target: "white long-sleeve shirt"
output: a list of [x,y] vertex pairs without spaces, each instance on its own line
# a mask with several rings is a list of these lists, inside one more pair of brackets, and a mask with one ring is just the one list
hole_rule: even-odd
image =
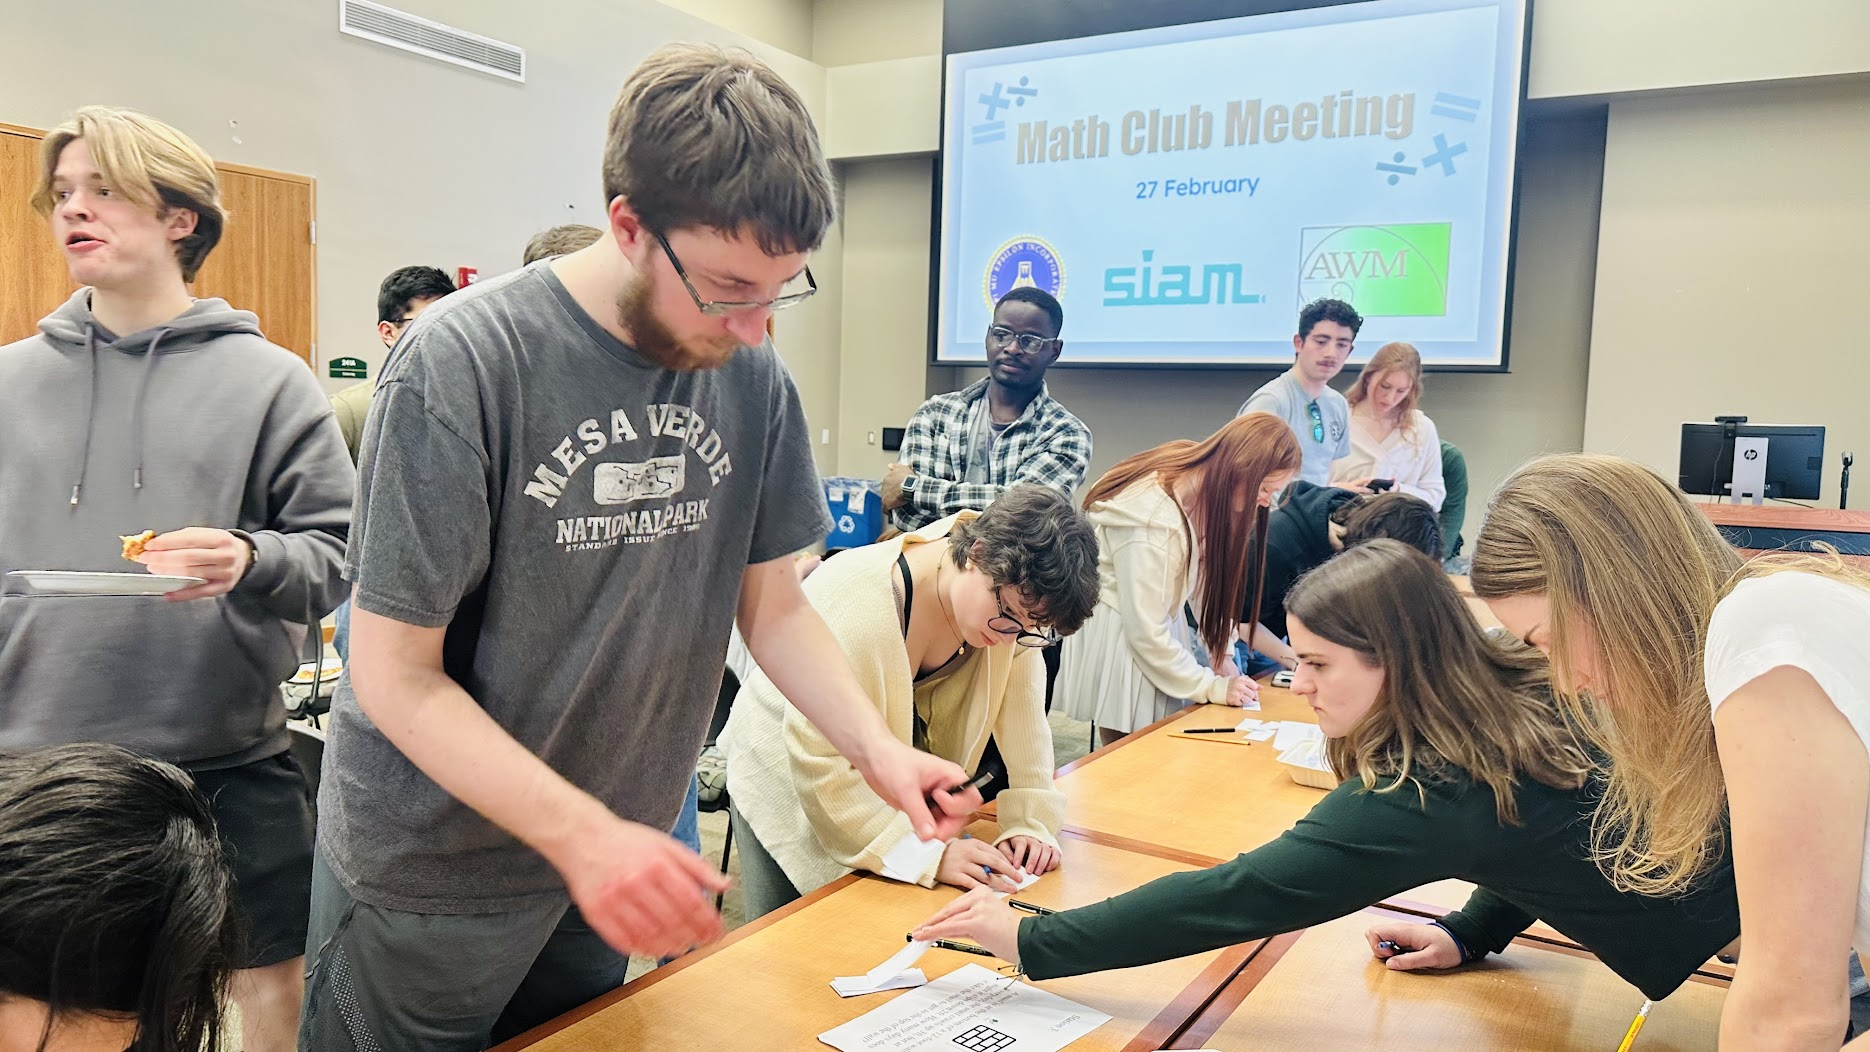
[[1421,498],[1439,513],[1447,494],[1442,472],[1440,439],[1433,421],[1418,409],[1414,414],[1412,430],[1399,427],[1379,441],[1369,429],[1369,418],[1352,411],[1350,426],[1351,453],[1331,463],[1330,482],[1338,485],[1365,478],[1386,478],[1395,480],[1397,490]]

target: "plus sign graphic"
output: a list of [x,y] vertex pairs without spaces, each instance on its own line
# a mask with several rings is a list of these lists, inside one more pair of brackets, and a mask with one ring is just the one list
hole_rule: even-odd
[[1433,140],[1436,147],[1436,152],[1423,157],[1421,162],[1423,167],[1438,166],[1442,168],[1444,176],[1452,176],[1455,172],[1454,159],[1468,152],[1468,148],[1465,142],[1449,145],[1444,134],[1437,133]]
[[1006,124],[1001,112],[1018,106],[1023,107],[1028,99],[1038,96],[1038,88],[1030,86],[1030,77],[1021,76],[1015,86],[1010,87],[999,81],[995,82],[992,91],[979,94],[976,99],[985,108],[985,118],[970,127],[972,142],[977,145],[1003,140],[1006,133]]

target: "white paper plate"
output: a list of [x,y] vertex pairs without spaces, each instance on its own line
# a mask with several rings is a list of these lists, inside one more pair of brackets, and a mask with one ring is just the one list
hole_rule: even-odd
[[9,594],[32,596],[157,596],[206,582],[202,579],[189,576],[170,576],[136,572],[127,573],[70,571],[18,570],[5,574],[5,591]]

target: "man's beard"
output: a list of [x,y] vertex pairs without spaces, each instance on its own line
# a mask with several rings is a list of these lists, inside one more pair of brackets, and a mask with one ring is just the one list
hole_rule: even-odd
[[729,361],[740,346],[739,341],[730,336],[695,344],[684,344],[653,312],[655,283],[647,274],[639,272],[619,294],[617,305],[619,324],[630,335],[633,348],[643,357],[660,366],[679,371],[695,371],[722,367]]

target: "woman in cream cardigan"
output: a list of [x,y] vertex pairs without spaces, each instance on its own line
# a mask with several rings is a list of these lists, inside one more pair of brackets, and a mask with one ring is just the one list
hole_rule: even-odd
[[[1094,723],[1105,743],[1162,718],[1189,702],[1242,706],[1257,695],[1257,686],[1226,658],[1241,609],[1258,609],[1264,569],[1268,508],[1274,496],[1295,478],[1302,460],[1296,436],[1284,419],[1256,411],[1236,418],[1204,441],[1173,441],[1122,460],[1096,482],[1083,501],[1098,538],[1102,591],[1084,633],[1063,647],[1056,693],[1069,717]],[[1195,657],[1183,608],[1192,599],[1212,664],[1207,666]]]
[[803,588],[898,738],[973,770],[993,736],[1007,765],[1009,787],[998,795],[1000,831],[996,844],[969,839],[923,844],[897,813],[756,668],[746,681],[724,733],[731,824],[741,853],[741,880],[747,918],[758,917],[855,869],[920,884],[1010,889],[1019,871],[1040,874],[1056,866],[1063,802],[1052,781],[1052,740],[1043,706],[1044,668],[1039,648],[1083,624],[1098,591],[1096,540],[1088,523],[1064,496],[1040,485],[1014,485],[982,513],[964,512],[888,541],[848,551],[817,569]]

